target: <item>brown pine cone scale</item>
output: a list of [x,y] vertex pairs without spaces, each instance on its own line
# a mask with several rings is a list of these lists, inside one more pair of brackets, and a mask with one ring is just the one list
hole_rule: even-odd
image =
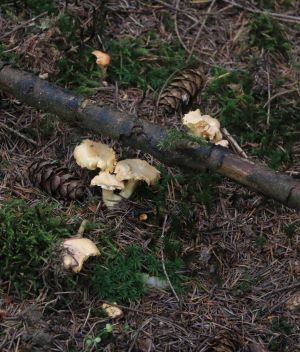
[[158,103],[159,111],[163,113],[172,113],[175,111],[182,110],[190,104],[192,100],[203,87],[205,79],[203,72],[199,69],[187,69],[178,74],[175,78],[166,88],[162,93]]
[[69,173],[69,170],[65,168],[60,166],[58,162],[53,160],[42,160],[44,159],[33,162],[28,169],[28,175],[31,182],[34,186],[39,188],[54,197],[59,198],[75,200],[82,200],[86,194],[87,189],[83,181],[77,177]]

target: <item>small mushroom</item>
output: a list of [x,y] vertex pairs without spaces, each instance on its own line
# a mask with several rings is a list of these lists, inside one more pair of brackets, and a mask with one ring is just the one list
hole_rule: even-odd
[[102,188],[102,192],[103,200],[107,207],[110,208],[117,204],[118,203],[122,200],[121,196],[114,193],[114,190],[123,190],[125,187],[124,182],[117,180],[116,175],[110,173],[106,171],[101,171],[100,173],[91,180],[91,185],[94,186],[99,186]]
[[183,124],[187,126],[192,134],[203,138],[207,139],[213,143],[229,147],[227,141],[223,140],[222,134],[220,130],[220,122],[216,119],[208,115],[202,115],[199,109],[195,110],[188,113],[188,114],[184,115],[183,120]]
[[63,264],[66,269],[70,268],[76,273],[80,272],[82,268],[83,264],[89,257],[94,256],[100,256],[100,251],[96,246],[90,239],[77,237],[73,237],[65,240],[62,245],[63,255]]
[[92,53],[97,59],[96,58],[96,63],[101,66],[105,66],[109,65],[110,61],[110,55],[107,54],[98,50],[94,50]]
[[156,168],[152,166],[144,160],[136,159],[124,159],[126,160],[119,161],[116,166],[115,171],[117,181],[127,181],[124,190],[120,191],[120,196],[127,199],[131,196],[135,189],[138,181],[145,181],[149,185],[153,185],[159,180],[160,176],[160,172]]
[[74,157],[78,165],[83,168],[87,168],[91,170],[98,168],[109,171],[113,171],[116,163],[116,158],[114,150],[106,145],[102,143],[93,141],[88,139],[82,141],[80,145],[76,146],[74,153]]
[[217,145],[218,145],[228,148],[229,146],[229,142],[227,140],[223,139],[222,140],[215,143]]
[[106,303],[103,303],[102,305],[102,309],[106,312],[109,317],[113,319],[116,318],[121,317],[123,315],[123,311],[119,308],[117,306],[113,306]]

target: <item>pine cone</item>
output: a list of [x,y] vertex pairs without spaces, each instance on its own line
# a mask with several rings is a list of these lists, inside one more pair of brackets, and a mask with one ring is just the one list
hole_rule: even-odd
[[178,110],[182,109],[184,106],[188,106],[199,91],[203,87],[204,83],[204,73],[198,69],[188,69],[181,72],[162,93],[158,104],[159,110],[164,113],[171,113]]
[[215,338],[209,350],[209,352],[235,352],[239,350],[239,345],[238,347],[237,341],[234,340],[232,334],[226,331],[221,331]]
[[75,200],[82,200],[86,192],[86,187],[81,179],[75,176],[68,173],[68,170],[65,168],[60,166],[58,162],[51,160],[45,160],[41,159],[32,163],[29,167],[28,171],[28,175],[30,180],[34,186],[38,187],[54,197],[59,198],[65,198]]

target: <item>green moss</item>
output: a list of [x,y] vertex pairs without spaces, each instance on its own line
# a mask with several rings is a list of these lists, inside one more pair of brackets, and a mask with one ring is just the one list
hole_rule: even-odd
[[92,94],[96,92],[101,86],[101,82],[103,75],[101,71],[97,66],[95,62],[95,58],[92,54],[93,49],[87,46],[84,46],[79,48],[76,54],[69,53],[67,56],[59,61],[58,66],[60,71],[57,77],[56,83],[60,84],[68,88],[72,89],[76,92],[83,94]]
[[269,342],[268,345],[268,350],[271,352],[282,352],[284,349],[286,344],[283,337],[281,336],[277,337],[272,337]]
[[55,116],[52,116],[46,115],[44,119],[39,122],[38,128],[42,137],[46,139],[51,139],[49,138],[53,137],[56,132],[56,124],[57,120]]
[[266,158],[269,164],[272,168],[277,169],[282,165],[287,163],[291,160],[288,152],[292,133],[299,121],[300,100],[274,99],[272,103],[271,113],[269,117],[269,125],[267,124],[268,116],[267,107],[264,106],[268,96],[256,96],[252,89],[253,84],[250,73],[239,71],[228,72],[222,68],[216,67],[211,71],[215,77],[208,86],[203,96],[203,103],[214,97],[220,109],[219,118],[222,126],[226,127],[238,140],[241,145],[248,144],[253,146],[246,151],[250,154]]
[[92,52],[96,49],[94,40],[96,27],[99,34],[105,29],[105,3],[103,2],[91,17],[89,22],[83,27],[80,19],[76,16],[66,13],[58,17],[56,23],[64,39],[56,43],[58,51],[65,53],[63,57],[58,63],[59,72],[55,78],[55,82],[73,90],[78,93],[90,95],[95,93],[102,85],[102,81],[106,78],[105,73],[96,63],[96,59]]
[[181,142],[189,142],[196,143],[200,145],[207,145],[208,141],[200,137],[194,136],[185,132],[181,132],[174,129],[170,130],[169,129],[164,139],[160,141],[159,145],[158,146],[160,150],[170,150],[176,148],[176,144],[180,143]]
[[249,44],[252,46],[256,46],[260,49],[266,50],[270,52],[278,52],[287,55],[290,50],[290,45],[281,28],[279,24],[270,17],[264,14],[254,17],[251,23],[250,28],[250,37]]
[[11,292],[16,292],[22,296],[26,295],[30,292],[35,292],[42,287],[42,281],[40,275],[40,271],[59,239],[69,236],[70,234],[62,218],[53,214],[53,207],[43,204],[33,207],[29,207],[25,201],[13,200],[4,204],[0,210],[0,259],[1,263],[0,270],[0,276],[3,281],[10,280]]
[[174,18],[171,13],[167,12],[163,13],[163,15],[162,22],[165,27],[166,30],[168,31],[172,31],[174,28]]
[[297,232],[300,228],[299,223],[295,222],[295,223],[290,224],[285,227],[284,230],[285,233],[288,238],[291,239],[297,234]]
[[136,39],[125,39],[117,41],[113,40],[107,42],[107,50],[111,56],[111,64],[108,70],[110,79],[117,81],[120,86],[124,87],[129,86],[133,86],[145,89],[150,86],[154,89],[161,87],[172,73],[176,70],[184,68],[187,64],[187,59],[186,52],[183,50],[178,42],[170,43],[163,43],[157,40],[155,35],[150,35]]
[[267,242],[267,238],[263,235],[259,235],[259,236],[255,238],[255,244],[258,248],[262,249],[266,244]]
[[61,15],[57,20],[57,25],[59,29],[63,34],[67,35],[67,37],[71,37],[74,33],[76,29],[78,26],[78,19],[75,18],[75,17],[68,14],[63,14],[65,15]]
[[[161,277],[163,277],[163,273],[161,264],[154,252],[145,252],[140,248],[135,245],[131,245],[120,251],[111,244],[102,251],[102,262],[96,264],[91,275],[91,288],[95,295],[103,299],[126,303],[140,299],[146,292],[146,288],[144,284],[144,273]],[[182,290],[181,285],[184,280],[184,276],[179,273],[182,271],[183,262],[178,258],[166,261],[166,268],[171,271],[170,278],[175,288],[179,292]]]
[[235,287],[234,290],[234,294],[239,297],[242,297],[249,294],[250,293],[252,289],[253,283],[249,275],[247,274],[246,273],[245,278],[241,279]]
[[7,52],[7,50],[1,43],[0,45],[0,60],[6,63],[13,64],[11,65],[16,65],[18,62],[18,56],[13,52]]
[[54,0],[42,0],[44,1],[36,0],[19,0],[21,1],[16,1],[17,3],[16,5],[24,8],[29,10],[34,14],[39,14],[43,12],[47,12],[50,14],[55,12],[55,5]]
[[294,327],[289,322],[286,318],[277,317],[271,320],[271,329],[276,332],[280,332],[285,334],[287,335],[291,335],[294,331]]

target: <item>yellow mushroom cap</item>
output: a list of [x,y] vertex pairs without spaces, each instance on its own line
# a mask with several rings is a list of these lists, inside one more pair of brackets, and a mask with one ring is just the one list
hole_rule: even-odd
[[229,142],[226,140],[223,139],[219,141],[214,144],[218,145],[228,148],[229,146]]
[[190,129],[191,133],[197,136],[206,138],[215,143],[222,140],[222,134],[220,130],[220,123],[217,119],[213,118],[209,115],[202,115],[199,109],[195,110],[188,113],[188,114],[184,115],[183,120],[183,124],[187,126]]
[[96,63],[101,66],[104,66],[109,65],[110,61],[110,55],[106,53],[102,52],[98,50],[94,50],[92,53],[97,59],[96,58]]
[[102,305],[102,309],[105,310],[105,311],[109,317],[113,319],[119,317],[121,317],[123,314],[122,310],[119,308],[115,306],[110,305],[106,303],[103,303]]
[[124,183],[118,180],[117,181],[116,175],[110,173],[106,171],[101,171],[100,173],[91,180],[91,185],[94,186],[99,186],[104,189],[109,190],[114,190],[116,189],[121,190],[125,187]]
[[75,272],[77,273],[81,271],[84,262],[91,256],[96,256],[100,255],[100,251],[92,241],[86,238],[81,238],[76,237],[67,239],[63,242],[62,247],[64,252],[63,257],[63,263],[65,268],[67,269],[71,268]]
[[191,111],[183,116],[183,124],[190,128],[192,127],[194,128],[202,126],[206,126],[208,124],[215,127],[220,129],[220,123],[217,119],[213,118],[209,115],[201,115],[201,113],[199,109],[198,109],[194,111]]
[[88,139],[81,141],[81,144],[76,147],[74,151],[74,157],[78,165],[83,168],[87,168],[94,171],[97,167],[103,170],[113,171],[116,163],[116,158],[114,150],[106,145],[102,143],[93,141]]
[[115,169],[116,179],[120,181],[129,180],[133,180],[137,181],[141,180],[145,181],[149,185],[151,185],[158,181],[160,177],[160,172],[156,168],[152,166],[147,162],[143,160],[137,159],[124,159],[126,160],[119,161],[116,165]]

